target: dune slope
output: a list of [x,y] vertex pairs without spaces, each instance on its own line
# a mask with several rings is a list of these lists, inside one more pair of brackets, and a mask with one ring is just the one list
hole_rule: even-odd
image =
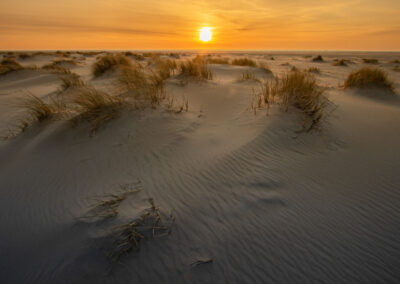
[[[254,115],[249,108],[257,81],[238,82],[237,77],[246,69],[263,76],[261,71],[246,67],[211,65],[215,75],[214,81],[192,82],[182,87],[170,80],[166,90],[179,98],[185,94],[191,107],[188,113],[175,114],[161,110],[125,111],[91,138],[86,124],[73,128],[64,120],[32,126],[14,139],[0,142],[0,280],[5,283],[228,283],[308,283],[313,282],[336,283],[396,283],[400,277],[400,246],[398,239],[400,232],[400,179],[398,172],[400,165],[400,134],[397,130],[400,122],[400,106],[390,101],[374,100],[332,87],[342,79],[337,67],[329,65],[329,70],[317,76],[320,83],[328,87],[327,94],[337,108],[324,120],[322,130],[298,134],[302,118],[296,110],[285,113],[274,105],[267,116],[264,109]],[[142,241],[140,250],[122,258],[111,270],[103,249],[106,244],[103,237],[109,229],[140,211],[151,196],[162,211],[175,217],[170,235]],[[140,193],[124,201],[118,218],[103,222],[85,222],[79,218],[90,210],[93,198],[116,192],[124,185],[141,188]],[[47,82],[42,85],[41,94],[46,95],[54,91],[54,78],[45,77]],[[275,55],[274,72],[279,73],[288,56]],[[0,83],[0,95],[17,87],[8,81]],[[40,80],[27,78],[34,88]],[[307,59],[301,58],[301,63],[304,68],[309,67]],[[101,80],[94,83],[101,86]]]

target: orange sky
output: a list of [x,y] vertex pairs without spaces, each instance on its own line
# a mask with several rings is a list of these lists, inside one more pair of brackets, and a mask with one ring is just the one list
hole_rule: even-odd
[[[207,0],[189,1],[177,0],[173,1],[159,0],[120,0],[108,1],[102,0],[70,1],[56,0],[0,0],[0,49],[201,49],[265,49],[269,50],[282,49],[288,50],[303,49],[336,50],[400,50],[400,0],[233,0]],[[203,43],[198,40],[198,30],[205,25],[213,28],[213,40],[209,43]]]

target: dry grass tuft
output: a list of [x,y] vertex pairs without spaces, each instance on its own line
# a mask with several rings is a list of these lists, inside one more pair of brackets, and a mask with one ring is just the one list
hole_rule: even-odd
[[141,212],[132,218],[121,216],[119,211],[122,203],[131,195],[138,193],[141,189],[131,188],[131,185],[125,185],[122,192],[105,196],[98,200],[96,200],[96,204],[83,216],[79,219],[85,221],[94,222],[108,227],[108,234],[100,238],[103,242],[102,249],[107,253],[110,264],[110,269],[112,269],[114,264],[119,263],[121,257],[130,253],[130,252],[139,250],[141,241],[152,238],[156,238],[169,235],[174,219],[171,215],[165,215],[155,203],[152,198],[147,198],[148,206],[143,208]]
[[117,67],[124,66],[129,66],[131,65],[131,61],[125,55],[119,54],[109,54],[99,58],[93,65],[92,70],[93,76],[98,77],[105,73],[106,71],[114,69]]
[[199,79],[211,80],[213,79],[213,75],[211,71],[208,67],[204,58],[200,56],[198,56],[195,58],[181,63],[179,67],[179,71],[180,75],[185,76],[191,77]]
[[336,66],[347,66],[348,60],[342,59],[338,60],[334,60],[336,61],[331,65]]
[[142,61],[146,58],[143,55],[135,53],[128,51],[123,54],[126,56],[130,56],[134,58],[135,60],[140,61]]
[[273,73],[270,69],[267,63],[263,62],[262,62],[258,64],[258,68],[259,68],[265,72],[268,73]]
[[21,70],[24,68],[18,62],[13,59],[8,58],[4,58],[0,63],[0,75],[2,75],[15,71]]
[[149,76],[146,74],[144,69],[139,65],[131,65],[133,66],[125,67],[121,68],[118,77],[118,85],[122,87],[122,91],[125,92],[125,97],[133,99],[134,105],[139,108],[144,108],[148,106],[154,108],[158,105],[164,100],[166,96],[164,82],[166,74],[162,72],[151,72]]
[[344,84],[344,88],[361,88],[378,87],[386,89],[393,91],[394,87],[393,88],[393,83],[389,81],[388,77],[386,72],[380,69],[376,68],[370,68],[366,67],[354,72],[350,73],[347,78]]
[[55,55],[51,52],[37,51],[32,54],[34,56],[51,56]]
[[253,60],[248,58],[238,58],[233,60],[232,61],[232,65],[242,66],[257,67],[257,65],[256,61]]
[[321,73],[320,69],[316,67],[311,67],[306,71],[308,72],[317,74]]
[[167,59],[156,58],[153,60],[155,64],[156,70],[153,70],[153,73],[157,74],[158,76],[164,80],[168,79],[169,78],[173,75],[175,70],[178,68],[177,64],[175,60]]
[[280,104],[286,112],[290,106],[293,106],[301,110],[305,115],[303,126],[303,128],[308,131],[314,128],[321,120],[325,106],[326,106],[327,100],[323,94],[324,90],[316,84],[316,79],[311,73],[296,71],[298,72],[290,72],[280,77],[275,78],[274,80],[265,82],[262,89],[262,93],[263,103],[268,106],[277,99],[279,99]]
[[364,63],[369,64],[377,64],[380,62],[376,59],[370,59],[364,58],[362,59]]
[[60,64],[55,64],[55,62],[52,62],[52,63],[42,66],[42,69],[50,71],[53,73],[60,74],[70,74],[72,73],[69,68],[64,67],[59,65]]
[[26,59],[31,58],[32,56],[32,54],[26,53],[19,53],[18,56],[18,58],[23,60]]
[[[109,256],[112,262],[118,261],[121,257],[139,249],[141,241],[149,237],[155,238],[170,234],[170,224],[169,226],[164,223],[159,207],[156,206],[153,199],[149,197],[148,201],[150,206],[145,211],[139,218],[130,221],[126,223],[113,228],[112,231],[112,237],[114,240],[114,247],[110,253]],[[172,217],[170,216],[171,220],[173,221]]]
[[180,59],[180,54],[176,53],[169,53],[168,56],[175,59]]
[[238,78],[238,80],[239,82],[244,81],[255,81],[259,82],[260,81],[256,76],[254,73],[250,72],[246,71],[248,72],[243,72],[241,76],[241,77]]
[[70,88],[75,87],[81,87],[85,85],[83,81],[80,77],[80,76],[74,73],[73,73],[68,76],[60,77],[60,78],[62,81],[61,90],[64,91]]
[[27,109],[30,116],[32,120],[41,122],[53,118],[55,115],[63,113],[66,111],[66,107],[63,102],[54,98],[49,99],[47,102],[44,100],[34,95],[29,95],[28,98],[24,99],[22,106]]
[[[143,109],[149,106],[154,109],[164,101],[167,97],[165,85],[165,80],[169,78],[174,72],[176,65],[174,60],[155,59],[155,69],[146,69],[139,64],[121,68],[118,77],[117,85],[120,87],[124,97],[131,101],[136,108]],[[181,110],[188,109],[187,102],[181,106]],[[173,99],[169,98],[171,101],[171,105],[167,104],[167,109],[172,109]]]
[[79,114],[72,118],[72,123],[77,124],[80,122],[89,122],[91,126],[92,133],[96,132],[99,127],[103,124],[113,119],[117,116],[121,109],[126,106],[124,99],[120,97],[113,96],[90,87],[81,88],[73,97],[72,102],[74,106],[74,110]]
[[58,60],[54,60],[52,63],[52,64],[62,66],[64,64],[77,65],[77,61],[73,59],[60,59]]
[[322,56],[320,55],[317,56],[312,59],[313,62],[324,62],[324,60]]
[[77,51],[76,53],[80,55],[86,56],[87,57],[91,57],[96,56],[102,53],[101,51]]
[[120,86],[121,86],[125,89],[121,90],[125,92],[128,91],[140,90],[143,87],[148,84],[147,80],[146,75],[141,65],[135,64],[136,65],[122,66],[119,70],[117,79]]
[[229,58],[218,58],[212,57],[207,59],[207,63],[212,64],[230,64]]
[[99,199],[95,199],[96,202],[88,213],[81,217],[80,219],[84,220],[95,221],[100,221],[106,219],[117,217],[119,213],[118,209],[120,205],[129,195],[137,193],[141,190],[128,188],[128,184],[124,187],[122,187],[123,191],[117,194],[111,194],[103,196]]

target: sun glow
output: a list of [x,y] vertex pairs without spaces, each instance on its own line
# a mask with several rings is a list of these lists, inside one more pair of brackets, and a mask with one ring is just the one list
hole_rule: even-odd
[[212,37],[212,32],[210,27],[203,27],[202,29],[201,27],[200,34],[200,40],[204,42],[208,42],[211,41]]

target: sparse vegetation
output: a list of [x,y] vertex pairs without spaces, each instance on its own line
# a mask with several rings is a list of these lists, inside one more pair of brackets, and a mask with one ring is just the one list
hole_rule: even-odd
[[237,59],[233,59],[231,63],[233,65],[242,66],[257,67],[257,65],[256,61],[253,60],[248,58],[235,58]]
[[[25,99],[23,101],[22,106],[27,109],[30,116],[30,121],[37,121],[41,122],[53,118],[55,115],[60,114],[66,111],[66,107],[64,103],[60,100],[53,98],[46,101],[34,95],[30,95]],[[27,120],[25,124],[30,124]]]
[[147,199],[148,205],[136,216],[132,218],[116,218],[121,217],[119,213],[121,203],[125,201],[128,197],[139,193],[140,189],[132,189],[128,185],[124,187],[122,192],[117,193],[104,196],[97,200],[95,205],[83,216],[79,220],[85,222],[102,222],[109,218],[108,229],[109,233],[100,239],[102,242],[102,249],[106,251],[110,262],[111,266],[119,261],[121,257],[139,249],[141,241],[146,239],[164,236],[169,234],[174,218],[170,215],[164,215],[151,197]]
[[335,62],[331,65],[336,66],[347,66],[347,63],[348,61],[344,59],[339,59],[341,60],[335,60]]
[[310,67],[307,71],[311,73],[313,73],[317,74],[321,73],[320,69],[316,67]]
[[101,51],[77,51],[76,53],[87,57],[91,57],[96,56],[102,53]]
[[[109,255],[112,262],[118,261],[122,256],[139,249],[141,241],[149,237],[158,237],[164,235],[169,234],[170,228],[164,222],[159,207],[156,206],[153,199],[149,197],[148,201],[150,206],[145,211],[142,215],[137,218],[126,223],[113,228],[112,233],[112,238],[115,245],[112,249]],[[172,216],[169,217],[173,222]]]
[[142,68],[139,65],[121,68],[120,72],[118,76],[118,83],[122,87],[125,94],[124,96],[134,100],[133,101],[136,108],[145,108],[146,106],[150,106],[154,108],[162,102],[166,97],[166,93],[165,91],[164,82],[165,78],[162,77],[161,73],[152,72],[148,77]]
[[312,59],[313,62],[324,62],[324,60],[322,56],[320,55],[317,56]]
[[369,64],[377,64],[380,62],[376,59],[370,59],[364,58],[362,59],[364,63]]
[[[86,86],[82,79],[76,74],[54,62],[43,66],[42,69],[57,73],[66,75],[60,77],[62,83],[59,90],[64,91],[71,88],[75,89],[67,96],[56,96],[55,99],[51,97],[46,100],[33,96],[26,100],[23,105],[28,111],[33,119],[26,122],[28,127],[32,120],[43,121],[61,113],[68,117],[75,124],[82,122],[89,122],[93,133],[103,124],[114,118],[125,108],[132,109],[142,109],[149,106],[155,108],[163,102],[167,97],[164,81],[174,74],[174,71],[177,66],[176,61],[169,59],[162,59],[158,57],[153,57],[154,65],[145,67],[138,63],[132,64],[118,63],[117,84],[120,88],[114,88],[115,92],[113,95],[97,90],[91,86]],[[8,69],[17,70],[22,67],[14,60],[7,59],[2,61],[2,64],[12,66]],[[188,102],[185,97],[182,103],[175,112],[188,111]],[[172,104],[166,107],[168,111],[175,111]],[[193,62],[200,65],[200,59],[197,59]],[[119,61],[110,60],[114,63]],[[204,72],[202,68],[199,72]]]
[[295,72],[290,72],[280,77],[278,77],[271,81],[267,81],[263,84],[262,91],[262,95],[259,99],[258,105],[261,105],[262,103],[268,107],[273,102],[278,99],[280,104],[285,111],[289,110],[289,106],[293,106],[301,110],[305,115],[303,126],[303,128],[308,131],[314,128],[321,120],[327,101],[326,97],[323,95],[324,90],[316,84],[316,79],[311,73],[297,71]]
[[230,58],[222,58],[212,57],[207,59],[207,63],[212,64],[230,64],[229,59]]
[[52,62],[52,63],[42,66],[42,69],[50,71],[54,73],[61,74],[70,74],[72,73],[69,68],[64,67],[57,64],[54,63],[56,62]]
[[17,71],[23,69],[23,67],[16,61],[14,59],[6,58],[7,59],[3,59],[0,63],[0,75],[3,75],[9,73],[13,71]]
[[66,90],[72,87],[79,87],[84,86],[84,82],[81,80],[80,76],[74,73],[73,73],[68,76],[64,76],[59,78],[62,80],[61,90]]
[[243,72],[241,76],[241,78],[240,76],[238,80],[239,82],[242,81],[255,81],[259,82],[260,80],[256,77],[254,73],[250,72]]
[[123,54],[126,56],[130,56],[134,58],[135,60],[140,61],[142,61],[146,58],[143,55],[135,53],[128,51]]
[[72,122],[76,124],[80,122],[89,122],[91,126],[92,133],[96,132],[101,125],[115,118],[121,109],[125,107],[124,99],[120,97],[110,95],[104,92],[102,92],[90,87],[86,87],[80,89],[74,96],[72,100],[75,108],[73,109],[79,114],[72,118]]
[[129,195],[134,194],[139,192],[139,189],[134,189],[128,188],[128,185],[124,185],[126,186],[122,187],[123,191],[119,193],[115,194],[111,194],[104,196],[100,198],[96,198],[96,203],[90,211],[81,218],[81,220],[88,220],[92,221],[97,219],[98,221],[111,218],[116,217],[119,213],[118,209],[120,205]]
[[31,55],[36,56],[50,56],[54,55],[54,54],[50,52],[38,51],[36,52],[35,52]]
[[32,54],[24,53],[19,53],[18,56],[18,58],[23,60],[26,59],[31,58],[32,56]]
[[271,74],[273,73],[270,69],[267,63],[263,62],[262,62],[258,64],[258,68],[259,68],[265,72],[267,73],[271,73]]
[[131,65],[131,61],[124,55],[120,54],[109,54],[99,58],[94,64],[92,68],[92,72],[95,77],[98,77],[105,73],[106,71],[115,69],[116,68],[122,66],[129,66]]
[[157,74],[158,76],[164,80],[165,80],[171,77],[174,73],[174,72],[178,67],[175,60],[167,59],[156,58],[154,61],[156,69],[157,70],[153,70],[153,73]]
[[168,56],[175,59],[180,59],[180,55],[177,53],[169,53]]
[[134,90],[140,90],[143,86],[147,85],[147,81],[146,76],[143,69],[140,65],[134,64],[136,65],[123,66],[119,69],[117,80],[120,85],[125,88],[123,91]]
[[344,84],[344,88],[361,88],[377,87],[387,89],[393,91],[393,83],[389,81],[388,77],[386,72],[378,68],[368,68],[366,67],[354,72],[350,73],[347,78]]
[[161,56],[157,53],[147,52],[148,53],[143,53],[142,56],[146,58],[149,58],[154,60],[159,58]]
[[183,62],[179,65],[179,71],[180,75],[200,79],[208,80],[212,80],[213,76],[212,72],[211,71],[208,67],[204,58],[200,56],[195,57],[197,58]]
[[73,65],[77,65],[77,61],[73,59],[58,59],[60,60],[55,60],[51,63],[55,65],[61,66],[65,64]]

